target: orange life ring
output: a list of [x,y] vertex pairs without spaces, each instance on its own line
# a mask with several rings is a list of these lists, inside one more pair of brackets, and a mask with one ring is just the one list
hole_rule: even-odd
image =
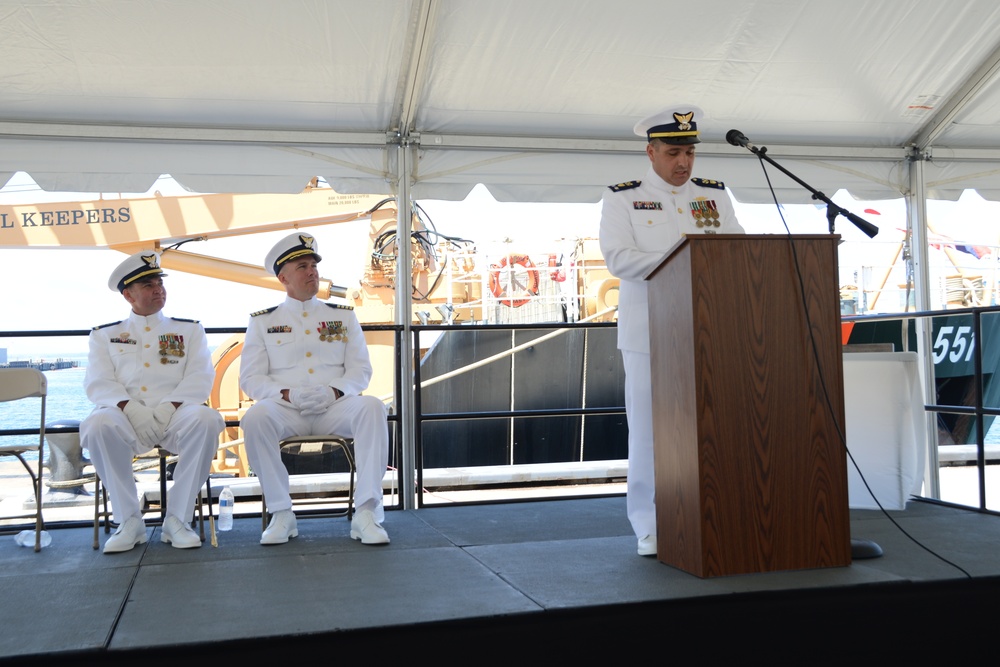
[[[501,263],[492,265],[489,274],[489,288],[491,292],[501,303],[510,307],[519,307],[530,301],[530,297],[537,296],[539,289],[540,275],[538,270],[527,255],[517,254],[511,254],[502,258]],[[501,271],[507,272],[506,279],[501,279]],[[523,272],[526,276],[526,281],[519,278]],[[515,265],[522,267],[523,271],[515,269]],[[507,293],[506,287],[510,287],[511,292]]]

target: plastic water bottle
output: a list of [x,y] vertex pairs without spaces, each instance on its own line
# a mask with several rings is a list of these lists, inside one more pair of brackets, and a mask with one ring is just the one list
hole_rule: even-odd
[[234,495],[227,485],[221,492],[219,498],[219,522],[218,529],[221,531],[227,531],[232,530],[233,526]]

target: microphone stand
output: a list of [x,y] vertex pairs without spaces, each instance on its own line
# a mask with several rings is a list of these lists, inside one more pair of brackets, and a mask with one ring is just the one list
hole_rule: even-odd
[[835,220],[838,215],[842,215],[850,221],[871,239],[879,232],[878,227],[868,222],[859,216],[839,206],[832,201],[823,193],[813,188],[783,167],[768,156],[766,147],[759,148],[748,142],[744,146],[761,159],[766,161],[807,190],[812,193],[812,198],[826,203],[827,207],[827,216],[829,228],[829,233],[833,234],[835,229]]
[[[812,198],[826,203],[829,232],[833,235],[835,227],[835,220],[838,215],[843,215],[870,238],[874,237],[879,231],[877,227],[834,203],[823,193],[813,188],[766,155],[767,147],[758,148],[746,140],[745,144],[741,142],[735,145],[743,145],[761,159],[766,161],[796,182],[807,190],[812,193]],[[851,537],[851,554],[853,560],[877,558],[883,556],[883,549],[875,542],[868,539],[856,539]],[[741,134],[740,139],[745,140]]]

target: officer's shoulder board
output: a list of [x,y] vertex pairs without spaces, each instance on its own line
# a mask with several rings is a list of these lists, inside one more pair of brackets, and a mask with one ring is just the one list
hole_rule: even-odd
[[691,182],[698,186],[717,189],[725,189],[724,183],[722,182],[709,179],[695,178],[690,178]]
[[251,317],[255,317],[273,312],[275,310],[279,307],[275,306],[273,307],[261,310],[251,313]]
[[198,323],[198,320],[188,319],[182,318],[172,317],[169,319],[180,322],[193,323]]
[[113,326],[120,324],[123,321],[121,320],[109,323],[100,325],[93,328],[94,331]]
[[636,188],[641,185],[641,181],[630,181],[621,183],[614,185],[608,186],[611,191],[615,192],[619,192]]
[[329,303],[324,303],[329,307],[336,309],[353,310],[353,306],[339,304]]

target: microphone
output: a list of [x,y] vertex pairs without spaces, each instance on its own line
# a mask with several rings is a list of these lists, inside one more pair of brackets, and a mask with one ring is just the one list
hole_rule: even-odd
[[727,142],[734,146],[739,146],[747,148],[751,150],[755,148],[748,138],[740,131],[736,129],[731,129],[726,135]]
[[878,234],[879,228],[853,213],[843,211],[843,213],[848,219],[850,221],[870,238],[872,238]]

